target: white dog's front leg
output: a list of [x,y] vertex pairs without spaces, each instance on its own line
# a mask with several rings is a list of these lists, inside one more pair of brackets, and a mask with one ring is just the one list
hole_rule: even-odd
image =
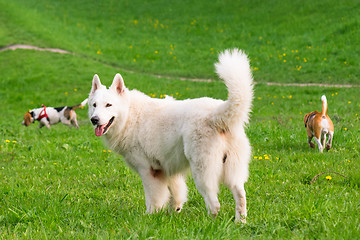
[[141,177],[145,193],[146,211],[148,213],[152,213],[157,212],[163,208],[167,203],[170,197],[170,193],[168,188],[167,181],[166,177],[162,170],[154,170],[150,166],[148,170],[145,169],[140,172],[139,173]]
[[180,174],[179,174],[169,178],[169,187],[171,194],[171,203],[176,212],[180,212],[183,206],[183,205],[187,200],[187,187],[185,181],[184,176]]

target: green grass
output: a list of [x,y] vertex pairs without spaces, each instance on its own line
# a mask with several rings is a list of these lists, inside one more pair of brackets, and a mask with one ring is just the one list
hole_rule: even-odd
[[358,10],[360,4],[357,0],[341,1],[330,0],[318,1],[230,1],[168,1],[160,0],[148,2],[140,1],[112,1],[107,3],[92,1],[51,1],[47,0],[29,1],[19,0],[7,1],[1,0],[0,5],[1,20],[0,45],[19,43],[27,43],[41,46],[61,48],[139,72],[158,73],[175,76],[206,77],[216,78],[213,72],[213,63],[217,57],[217,53],[225,48],[236,47],[245,49],[251,58],[256,81],[301,82],[359,83],[357,44],[360,40]]
[[[103,239],[107,238],[204,239],[248,239],[252,238],[277,239],[358,239],[360,221],[359,170],[360,113],[359,88],[338,88],[267,86],[264,82],[270,81],[281,82],[358,83],[356,43],[359,39],[358,26],[359,18],[355,12],[359,4],[355,1],[336,2],[332,1],[283,3],[245,2],[240,6],[224,1],[204,3],[158,1],[147,4],[135,1],[103,4],[78,1],[0,1],[0,45],[22,43],[67,49],[77,54],[70,55],[22,50],[0,52],[1,89],[0,146],[0,239]],[[126,166],[119,156],[108,151],[101,139],[96,137],[87,117],[87,108],[77,110],[80,130],[56,124],[51,130],[37,128],[38,123],[25,127],[21,125],[23,115],[28,109],[38,107],[43,103],[48,106],[74,105],[80,103],[89,93],[93,74],[98,73],[103,83],[109,85],[115,73],[121,72],[129,89],[135,88],[156,97],[166,94],[182,99],[206,96],[223,99],[227,97],[225,86],[219,81],[208,83],[177,80],[182,76],[213,77],[213,65],[218,51],[233,46],[243,48],[251,55],[256,85],[251,121],[247,131],[253,150],[249,180],[246,186],[248,205],[248,224],[234,225],[234,202],[230,192],[222,186],[219,196],[221,207],[219,215],[215,220],[207,215],[204,202],[189,175],[189,199],[180,215],[166,211],[152,215],[145,215],[144,195],[140,178]],[[303,117],[308,112],[321,109],[321,94],[326,94],[329,106],[328,112],[335,125],[334,145],[330,151],[321,154],[307,146]],[[346,178],[333,174],[322,174],[314,183],[309,184],[316,174],[332,170],[344,174]],[[157,73],[175,77],[169,79],[153,77]],[[297,63],[296,55],[302,60],[300,71],[295,69]],[[169,54],[171,43],[175,45],[173,55]]]

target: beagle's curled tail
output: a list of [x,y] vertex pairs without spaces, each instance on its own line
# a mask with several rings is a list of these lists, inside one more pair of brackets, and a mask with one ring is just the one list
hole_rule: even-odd
[[327,100],[325,95],[324,94],[321,98],[322,104],[323,102],[321,114],[323,118],[327,115]]
[[79,104],[71,107],[72,110],[74,110],[78,108],[84,107],[87,103],[88,102],[88,98],[87,98],[84,100]]

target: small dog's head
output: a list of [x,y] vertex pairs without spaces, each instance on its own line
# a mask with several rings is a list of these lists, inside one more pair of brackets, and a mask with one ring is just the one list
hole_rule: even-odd
[[89,116],[90,120],[95,127],[95,132],[96,136],[100,136],[108,132],[109,129],[115,124],[121,128],[122,128],[126,121],[128,112],[129,104],[128,91],[120,74],[116,74],[111,85],[108,90],[104,85],[101,84],[99,77],[95,74],[93,78],[91,91],[90,91],[88,104],[89,106]]
[[23,122],[22,123],[23,125],[28,126],[32,123],[34,123],[35,119],[34,121],[34,113],[31,111],[29,111],[25,113]]

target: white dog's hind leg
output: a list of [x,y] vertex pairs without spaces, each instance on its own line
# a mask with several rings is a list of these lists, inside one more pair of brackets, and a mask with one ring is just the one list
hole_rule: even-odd
[[185,181],[184,176],[180,174],[179,174],[169,178],[169,187],[171,194],[172,198],[171,200],[172,205],[176,212],[180,212],[183,206],[183,205],[187,200],[187,187]]
[[244,223],[246,223],[247,210],[246,207],[246,194],[243,183],[235,186],[234,185],[231,189],[233,196],[235,200],[235,222],[239,222],[240,221]]
[[236,145],[232,145],[234,149],[238,149],[237,153],[233,151],[231,152],[227,152],[226,157],[224,163],[224,168],[223,179],[224,183],[231,191],[233,195],[235,202],[235,222],[240,222],[246,223],[247,210],[246,205],[246,193],[244,188],[244,184],[248,178],[248,162],[250,157],[251,151],[250,145],[245,143],[248,141],[246,140],[233,139]]
[[147,170],[145,169],[139,173],[141,177],[145,193],[146,211],[148,213],[152,213],[157,212],[163,208],[167,203],[169,199],[170,193],[168,187],[166,176],[162,170],[155,170],[151,168]]
[[219,187],[219,181],[222,170],[222,160],[220,156],[218,160],[220,164],[216,164],[216,157],[212,156],[207,159],[203,159],[199,161],[191,162],[190,164],[193,177],[195,184],[197,189],[204,199],[209,212],[216,218],[218,212],[220,208],[220,204],[217,195]]

